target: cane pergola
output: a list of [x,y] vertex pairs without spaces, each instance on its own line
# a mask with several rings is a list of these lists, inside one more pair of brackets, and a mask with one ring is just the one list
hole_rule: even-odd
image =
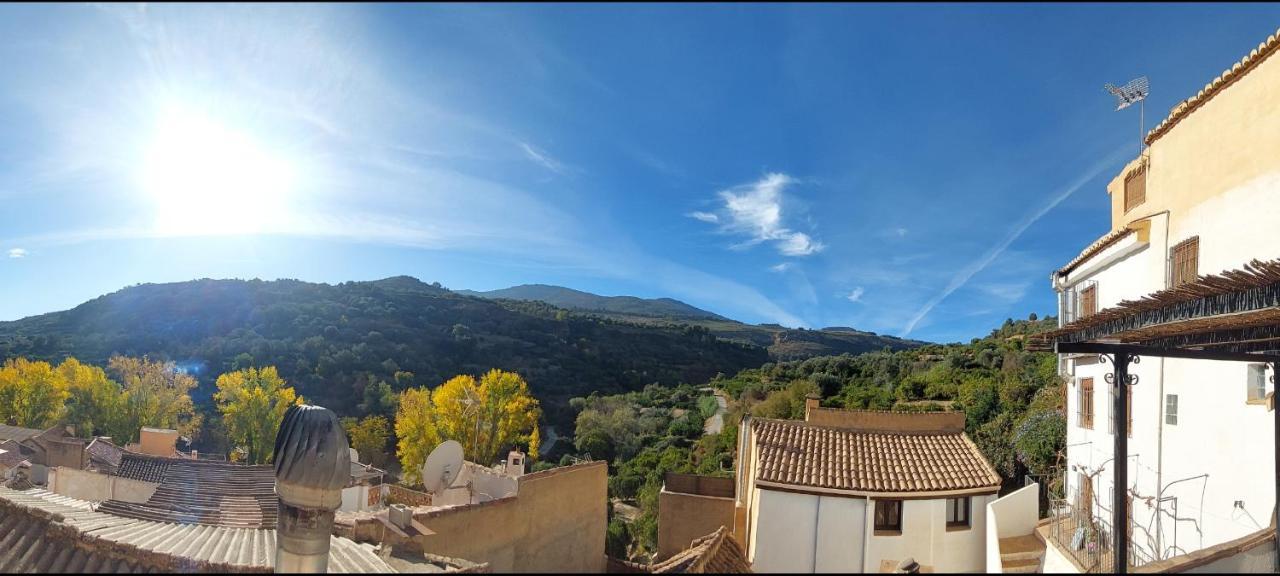
[[[1274,374],[1280,373],[1280,259],[1267,261],[1253,260],[1240,269],[1209,276],[1200,276],[1193,281],[1105,309],[1055,330],[1030,337],[1027,342],[1028,349],[1068,354],[1097,354],[1105,361],[1109,355],[1115,371],[1106,380],[1114,386],[1138,384],[1137,376],[1129,374],[1129,366],[1143,356],[1270,363]],[[1114,437],[1114,462],[1127,462],[1128,422],[1118,417]],[[1115,573],[1127,571],[1128,545],[1126,530],[1114,529]],[[1128,483],[1126,466],[1115,466],[1114,473],[1115,502],[1125,502]],[[1280,504],[1280,410],[1272,410],[1275,416],[1277,504]],[[1128,513],[1124,506],[1114,506],[1112,526],[1127,526]],[[1128,394],[1113,394],[1116,415],[1128,413]],[[1276,523],[1277,547],[1280,551],[1280,523]]]

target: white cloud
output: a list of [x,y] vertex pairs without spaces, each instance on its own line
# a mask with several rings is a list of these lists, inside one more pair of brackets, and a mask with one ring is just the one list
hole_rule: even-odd
[[865,292],[864,288],[860,286],[853,289],[847,296],[848,301],[856,303],[860,302],[862,297]]
[[769,266],[769,270],[773,272],[780,273],[787,271],[793,267],[793,263],[789,262],[783,262],[770,267]]
[[27,251],[22,248],[13,248],[7,251],[8,258],[13,259],[19,259],[23,258],[27,256]]
[[520,145],[525,153],[530,159],[551,171],[560,174],[564,174],[565,170],[564,165],[560,162],[553,158],[544,151],[534,147],[528,143],[520,142]]
[[736,186],[718,193],[725,206],[716,214],[695,211],[688,216],[709,223],[720,223],[722,232],[747,236],[746,240],[733,246],[733,248],[744,248],[768,241],[773,242],[780,253],[789,256],[806,256],[819,252],[825,248],[824,244],[805,233],[792,230],[784,225],[783,212],[784,194],[785,188],[796,181],[789,176],[781,173],[769,173],[756,182]]
[[988,283],[976,286],[979,290],[993,298],[1007,302],[1015,302],[1021,299],[1025,294],[1030,285],[1030,282],[1012,282],[1010,283]]

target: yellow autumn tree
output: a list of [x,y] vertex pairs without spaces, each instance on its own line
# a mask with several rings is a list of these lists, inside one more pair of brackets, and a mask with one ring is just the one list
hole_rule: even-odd
[[430,452],[441,440],[435,425],[435,418],[430,391],[425,388],[409,388],[400,395],[395,420],[395,430],[397,437],[397,454],[402,466],[403,476],[408,483],[415,484],[420,481],[420,470]]
[[122,386],[125,394],[124,411],[128,436],[116,442],[137,441],[142,426],[175,429],[187,436],[194,435],[198,431],[201,419],[192,402],[189,393],[197,384],[195,378],[179,370],[173,362],[152,361],[146,357],[138,358],[134,357],[114,356],[108,361],[108,369]]
[[57,371],[67,384],[68,396],[62,421],[74,427],[76,435],[87,438],[97,435],[109,436],[118,441],[126,441],[134,431],[129,430],[130,424],[126,408],[126,396],[121,386],[110,379],[102,368],[81,363],[73,357],[69,357],[57,367]]
[[468,460],[487,465],[496,459],[500,450],[518,444],[529,444],[531,453],[536,453],[539,436],[537,425],[541,412],[538,402],[532,396],[525,381],[519,374],[493,369],[478,380],[470,375],[455,376],[428,394],[424,389],[409,389],[401,396],[399,409],[396,416],[396,433],[399,438],[398,454],[407,479],[416,483],[419,471],[431,449],[443,441],[451,439],[460,443]]
[[269,462],[273,452],[276,433],[289,406],[303,404],[303,399],[280,378],[275,367],[270,366],[260,369],[251,367],[220,375],[216,382],[218,390],[214,395],[216,406],[221,413],[228,437],[235,444],[244,448],[246,452],[246,459],[249,464],[263,464]]
[[9,359],[0,368],[0,422],[16,426],[44,429],[58,422],[68,395],[66,381],[50,363],[39,361],[29,361],[23,358]]

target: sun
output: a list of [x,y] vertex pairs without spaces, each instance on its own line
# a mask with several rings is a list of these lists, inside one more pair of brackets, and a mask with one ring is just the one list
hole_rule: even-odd
[[294,177],[292,166],[283,156],[269,149],[249,133],[219,122],[208,116],[179,110],[170,110],[160,116],[145,159],[143,174],[144,186],[155,205],[155,229],[162,235],[241,235],[267,232],[287,218]]

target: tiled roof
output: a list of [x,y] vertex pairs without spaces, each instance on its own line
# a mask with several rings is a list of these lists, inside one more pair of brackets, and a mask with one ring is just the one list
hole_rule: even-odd
[[1170,130],[1173,126],[1226,87],[1250,71],[1280,47],[1280,29],[1242,59],[1206,85],[1195,95],[1181,102],[1172,109],[1169,116],[1147,134],[1145,141],[1148,145]]
[[85,449],[89,455],[90,463],[99,469],[114,473],[118,470],[123,460],[124,450],[111,442],[101,438],[95,438]]
[[1122,227],[1103,236],[1087,247],[1074,259],[1061,268],[1055,271],[1055,275],[1060,276],[1065,276],[1089,259],[1121,240],[1134,233],[1135,229],[1127,227]]
[[104,502],[102,509],[118,515],[143,519],[177,523],[250,528],[275,528],[278,500],[275,491],[274,469],[271,465],[249,466],[221,462],[159,457],[124,453],[119,475],[160,484],[146,503],[130,503],[111,500]]
[[739,573],[752,573],[742,549],[730,534],[727,528],[722,526],[715,532],[694,540],[690,548],[674,555],[666,560],[652,565],[647,569],[651,573],[710,573],[714,574]]
[[0,440],[12,440],[21,442],[44,432],[40,430],[0,424]]
[[[0,487],[0,572],[211,572],[271,572],[274,564],[276,530],[217,527],[163,523],[121,517],[53,501],[42,491],[17,491]],[[356,543],[345,538],[331,537],[329,573],[376,572],[394,572],[370,545]]]
[[16,441],[7,440],[0,443],[0,467],[7,468],[11,468],[17,466],[28,459],[22,453],[20,446]]
[[975,446],[963,433],[899,433],[814,425],[801,421],[752,419],[751,427],[758,449],[758,481],[798,486],[857,492],[901,493],[912,492],[927,493],[990,488],[998,489],[1001,479]]

